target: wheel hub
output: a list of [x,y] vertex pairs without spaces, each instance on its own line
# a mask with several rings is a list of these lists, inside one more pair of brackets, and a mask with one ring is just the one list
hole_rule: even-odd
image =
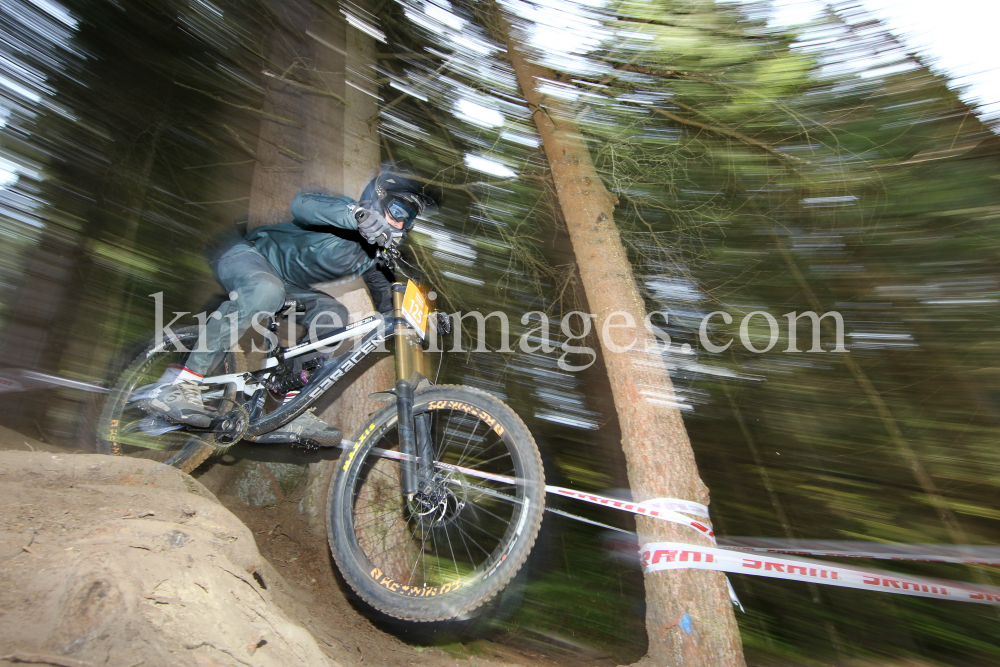
[[433,482],[426,483],[420,491],[414,495],[410,503],[410,511],[419,518],[420,522],[429,528],[437,528],[442,527],[454,521],[465,507],[466,502],[464,498],[458,496],[451,487],[445,484],[445,480],[439,476],[435,478]]

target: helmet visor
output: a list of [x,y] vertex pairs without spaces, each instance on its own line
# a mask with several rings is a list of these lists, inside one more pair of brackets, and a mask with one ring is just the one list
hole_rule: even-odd
[[391,198],[386,207],[386,211],[395,221],[403,223],[403,227],[407,230],[411,229],[417,216],[417,211],[410,203],[398,198]]

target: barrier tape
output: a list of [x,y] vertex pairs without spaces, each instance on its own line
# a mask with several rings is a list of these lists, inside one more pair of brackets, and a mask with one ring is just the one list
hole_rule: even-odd
[[[681,499],[661,498],[635,503],[593,494],[586,494],[563,487],[548,485],[545,488],[546,492],[583,501],[593,504],[605,506],[643,516],[647,516],[688,526],[705,535],[715,544],[716,540],[711,527],[685,516],[680,511],[709,519],[708,509],[705,505]],[[727,576],[726,583],[731,602],[741,610],[745,611],[731,583]],[[562,515],[589,523],[600,525],[613,530],[621,530],[587,519],[557,510],[549,510]]]
[[[583,493],[563,487],[545,485],[545,493],[551,493],[621,510],[686,525],[705,535],[715,543],[715,536],[710,526],[680,514],[684,512],[708,518],[708,507],[695,502],[677,499],[655,499],[638,503],[592,494]],[[470,476],[508,484],[516,484],[517,480],[512,477],[494,474],[465,467],[436,461],[435,467],[456,472]],[[401,460],[405,459],[406,455],[399,452],[375,448],[374,453],[380,457]],[[559,514],[604,527],[609,526],[561,511],[555,511]],[[339,447],[345,448],[354,445],[351,441],[344,440]]]
[[850,558],[865,558],[902,561],[948,563],[995,566],[1000,564],[1000,547],[959,545],[873,543],[860,541],[834,541],[731,537],[719,539],[719,546],[725,549],[759,553],[777,553],[808,556]]
[[[675,569],[692,568],[817,583],[861,590],[876,590],[894,594],[1000,605],[1000,588],[974,586],[954,581],[943,581],[828,563],[823,561],[765,556],[749,557],[739,552],[788,553],[815,556],[862,558],[989,565],[1000,564],[1000,549],[990,547],[980,548],[957,545],[903,545],[854,542],[828,542],[742,538],[723,539],[725,548],[705,547],[681,543],[654,543],[643,545],[639,551],[644,573]],[[561,487],[547,486],[546,491],[558,495],[690,526],[717,542],[711,528],[678,513],[685,512],[708,518],[707,507],[693,502],[674,499],[659,499],[635,503],[575,491]],[[726,583],[733,604],[742,607],[727,577]],[[595,523],[563,512],[558,513]]]
[[[680,569],[699,569],[816,583],[860,590],[873,590],[902,595],[1000,605],[1000,588],[976,586],[954,581],[946,581],[829,563],[823,561],[755,555],[759,553],[794,553],[799,555],[882,559],[990,565],[1000,564],[1000,548],[947,545],[903,545],[850,542],[732,538],[724,540],[726,548],[708,547],[672,542],[648,543],[639,549],[643,573]],[[681,512],[708,519],[708,507],[691,501],[661,498],[638,503],[546,485],[545,492],[590,503],[688,526],[717,543],[711,526],[685,516]],[[470,476],[516,485],[517,479],[436,461],[435,466]],[[612,527],[559,510],[547,508],[558,514],[608,528]],[[376,454],[387,458],[404,459],[406,455],[376,448]],[[734,604],[742,607],[727,577],[727,588]],[[846,547],[864,546],[867,551],[855,551]],[[752,558],[741,551],[755,553]],[[928,554],[921,550],[938,552]]]
[[546,492],[624,511],[643,516],[647,516],[688,526],[699,532],[715,542],[715,534],[710,526],[685,516],[679,513],[684,512],[696,515],[708,519],[708,507],[695,502],[677,499],[657,499],[636,503],[597,495],[578,492],[567,488],[547,485],[545,488]]
[[644,573],[686,568],[709,570],[815,583],[862,590],[874,590],[902,595],[1000,605],[1000,588],[978,586],[952,581],[943,581],[864,568],[838,565],[819,561],[767,556],[749,556],[725,549],[705,547],[681,543],[666,542],[645,544],[639,549]]

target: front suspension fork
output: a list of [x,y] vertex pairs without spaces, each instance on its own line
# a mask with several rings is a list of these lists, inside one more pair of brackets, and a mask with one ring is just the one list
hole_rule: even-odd
[[406,323],[402,315],[402,302],[405,291],[405,285],[397,283],[393,285],[394,323],[397,419],[400,450],[403,455],[401,477],[403,494],[409,500],[431,480],[433,472],[433,454],[430,415],[426,414],[414,417],[413,412],[414,392],[418,383],[425,378],[423,352],[420,339]]

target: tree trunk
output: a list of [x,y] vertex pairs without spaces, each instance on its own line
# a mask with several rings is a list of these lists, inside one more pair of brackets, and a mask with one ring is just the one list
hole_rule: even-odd
[[[588,302],[593,312],[620,425],[630,484],[636,501],[668,496],[708,504],[708,490],[701,480],[665,365],[655,348],[655,338],[642,327],[647,313],[613,219],[614,199],[605,188],[592,163],[588,147],[564,102],[538,92],[538,83],[556,79],[553,73],[529,61],[507,22],[496,9],[511,63],[542,140]],[[642,663],[653,665],[723,667],[744,665],[739,633],[723,574],[693,569],[651,573],[645,577],[649,649]],[[686,527],[640,516],[636,519],[640,544],[661,541],[706,544],[706,539]],[[626,313],[638,326],[633,328],[603,328],[612,313]],[[615,352],[632,344],[629,351]]]
[[[274,10],[281,34],[274,34],[270,59],[281,70],[272,73],[307,81],[309,88],[292,85],[274,77],[267,77],[265,112],[281,118],[266,117],[261,123],[256,166],[250,203],[250,228],[290,220],[289,203],[298,190],[307,186],[317,186],[328,194],[358,197],[365,183],[377,172],[380,157],[377,130],[377,109],[373,78],[363,80],[350,72],[369,73],[377,55],[374,40],[347,24],[343,19],[310,3],[286,0],[275,5]],[[392,359],[383,359],[358,374],[331,405],[320,416],[343,431],[349,440],[381,405],[368,399],[368,394],[393,387]],[[308,485],[300,507],[315,532],[325,533],[326,492],[336,464],[328,461],[310,465]],[[345,304],[353,321],[375,311],[361,280],[332,294]]]
[[[267,76],[263,110],[267,115],[261,120],[256,151],[256,162],[250,198],[249,228],[286,222],[290,219],[289,206],[291,199],[303,185],[305,133],[303,89]],[[271,4],[275,27],[269,38],[268,59],[276,69],[298,73],[301,58],[307,54],[306,32],[312,24],[308,6],[295,0],[286,0]]]

